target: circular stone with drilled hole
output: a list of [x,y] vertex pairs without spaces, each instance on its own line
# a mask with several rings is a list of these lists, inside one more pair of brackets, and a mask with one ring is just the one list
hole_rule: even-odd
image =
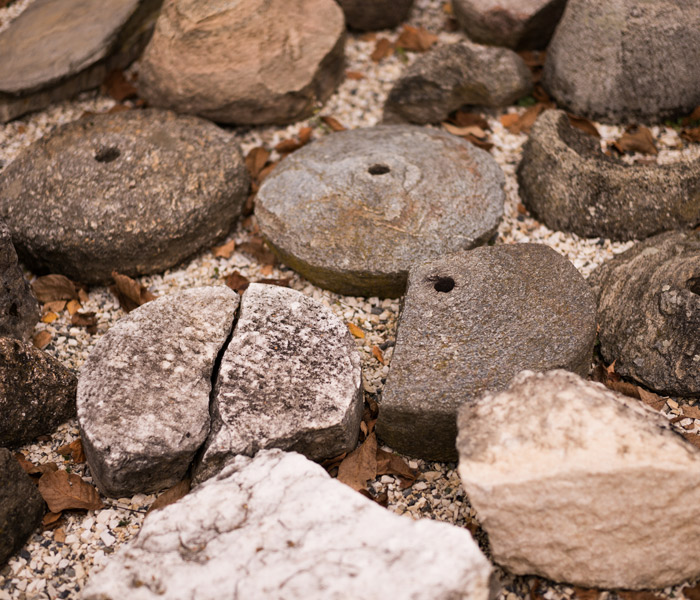
[[0,215],[7,223],[20,258],[32,271],[60,273],[84,283],[110,282],[112,270],[132,276],[162,271],[224,237],[238,216],[248,191],[249,182],[240,151],[230,134],[205,120],[153,109],[85,117],[61,127],[32,145],[0,174]]
[[471,248],[488,241],[495,232],[503,212],[504,194],[504,175],[495,161],[488,153],[459,138],[444,132],[406,125],[398,125],[345,131],[329,135],[288,156],[263,183],[257,195],[256,213],[261,230],[281,260],[318,286],[347,295],[395,297],[404,292],[409,268],[414,264],[455,250]]

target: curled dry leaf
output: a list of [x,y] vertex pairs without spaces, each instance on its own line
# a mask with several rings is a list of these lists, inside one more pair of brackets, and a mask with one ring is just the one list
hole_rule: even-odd
[[266,164],[270,156],[270,152],[262,147],[255,147],[245,156],[245,165],[252,179],[256,181],[260,173]]
[[682,408],[683,416],[689,418],[696,419],[700,419],[700,407],[696,406],[684,405]]
[[226,285],[233,290],[239,294],[241,294],[249,287],[250,281],[238,271],[232,271],[234,272],[228,275],[224,279]]
[[55,462],[44,463],[39,465],[35,465],[26,459],[23,454],[18,452],[14,456],[24,471],[30,475],[40,475],[47,472],[57,471],[58,467]]
[[650,392],[638,386],[637,387],[637,392],[639,395],[640,400],[655,410],[660,410],[664,407],[666,403],[666,399],[661,397],[653,392]]
[[374,345],[372,348],[372,354],[381,364],[385,363],[383,354],[381,350],[378,346]]
[[600,134],[594,124],[589,120],[585,118],[574,115],[570,113],[567,113],[568,118],[571,125],[576,128],[586,133],[595,137],[600,138]]
[[362,339],[366,336],[363,330],[352,322],[347,322],[347,326],[350,332],[355,338]]
[[60,520],[62,516],[62,512],[49,512],[44,515],[42,522],[42,527],[46,530],[54,529],[60,525]]
[[501,116],[501,123],[510,132],[515,134],[524,133],[529,133],[532,126],[541,112],[547,108],[549,104],[539,103],[530,107],[521,116],[505,115]]
[[260,265],[269,265],[273,266],[277,263],[277,259],[273,252],[269,248],[263,239],[260,237],[253,236],[247,241],[238,246],[239,251],[241,251],[253,257]]
[[655,145],[653,136],[651,132],[648,128],[641,126],[630,128],[622,135],[620,139],[612,143],[612,146],[621,153],[632,152],[638,152],[644,154],[657,155],[658,151]]
[[122,309],[128,312],[156,298],[156,296],[150,292],[138,282],[131,278],[113,271],[112,276],[115,283],[109,287],[110,291],[116,296]]
[[97,510],[103,506],[96,488],[77,475],[63,470],[44,473],[39,481],[38,489],[51,511],[56,512],[72,509]]
[[220,246],[213,247],[211,250],[215,257],[220,258],[229,259],[232,255],[235,249],[236,245],[235,240],[230,240],[230,241]]
[[298,137],[300,141],[305,146],[311,139],[313,131],[312,127],[305,126],[301,128],[298,133]]
[[72,442],[60,447],[55,451],[62,456],[70,456],[75,463],[83,463],[86,459],[83,448],[81,439],[79,438]]
[[287,154],[296,151],[304,145],[300,141],[292,138],[288,138],[281,141],[274,147],[276,151],[283,154]]
[[348,455],[341,463],[338,470],[338,480],[357,490],[365,489],[368,480],[375,478],[377,473],[377,446],[376,435],[373,431],[361,445]]
[[320,118],[322,122],[326,124],[332,131],[337,132],[346,130],[346,127],[339,122],[338,120],[331,116],[321,116]]
[[42,350],[48,346],[52,339],[52,335],[47,331],[41,331],[36,334],[32,337],[32,342],[38,349]]
[[465,136],[470,135],[480,139],[485,139],[487,135],[483,129],[477,125],[472,125],[460,126],[454,125],[448,122],[441,122],[443,128],[450,133],[457,136]]
[[[58,312],[63,311],[67,304],[65,300],[54,301],[45,303],[42,307],[42,311],[45,313],[52,312]],[[71,300],[71,302],[76,302],[75,300]]]
[[347,72],[346,70],[346,77],[347,79],[356,80],[360,80],[365,78],[365,75],[359,72],[355,71],[348,70]]
[[437,41],[438,36],[423,28],[418,28],[408,25],[404,25],[403,30],[396,42],[396,46],[403,48],[404,50],[416,52],[424,52],[430,49],[433,44]]
[[146,514],[156,511],[176,502],[190,492],[191,484],[191,478],[185,478],[174,486],[166,490],[161,494],[158,497],[149,508]]
[[68,278],[59,274],[51,274],[39,277],[32,283],[33,290],[37,298],[42,304],[53,301],[78,299],[78,293],[76,285]]
[[[127,99],[138,97],[138,92],[132,83],[127,80],[122,70],[113,70],[107,75],[101,89],[119,103]],[[124,107],[127,111],[129,107]]]
[[461,109],[454,113],[450,120],[456,125],[460,127],[476,126],[485,131],[489,130],[490,128],[488,121],[482,115],[465,111]]
[[97,329],[97,320],[95,312],[85,312],[83,313],[77,312],[71,316],[71,324],[74,326],[85,327],[88,333],[92,334],[96,333]]
[[410,481],[415,481],[417,477],[416,473],[399,455],[378,449],[376,456],[377,471],[375,475],[395,475]]
[[394,53],[394,45],[386,38],[380,38],[376,40],[375,47],[373,51],[370,56],[371,60],[376,63],[389,56]]

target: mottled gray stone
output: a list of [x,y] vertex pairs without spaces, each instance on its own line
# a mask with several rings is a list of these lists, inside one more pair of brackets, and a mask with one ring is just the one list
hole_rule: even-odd
[[345,131],[327,136],[291,154],[266,178],[257,195],[256,214],[261,230],[283,262],[317,285],[347,295],[399,296],[404,292],[408,269],[415,263],[463,248],[470,248],[485,242],[494,234],[503,211],[505,177],[491,155],[461,139],[443,132],[407,125],[397,125]]
[[524,147],[522,159],[517,171],[520,195],[525,205],[550,228],[563,231],[571,231],[583,237],[604,237],[620,241],[644,238],[666,230],[692,226],[700,222],[700,160],[685,161],[667,165],[629,165],[603,154],[597,139],[572,126],[563,111],[547,110],[539,116]]
[[505,392],[484,395],[478,402],[465,404],[459,412],[459,472],[467,495],[489,537],[493,560],[515,574],[532,574],[585,587],[638,589],[663,588],[700,576],[700,522],[697,508],[700,504],[700,451],[674,431],[666,418],[636,401],[596,384],[562,370],[545,373],[522,372]]
[[23,470],[10,451],[5,448],[0,448],[0,567],[18,550],[41,522],[45,507],[44,502],[35,484]]
[[413,0],[336,0],[344,12],[346,24],[350,28],[360,30],[369,30],[390,29],[397,26],[406,19],[413,4]]
[[658,122],[670,117],[688,115],[700,102],[700,72],[697,67],[700,62],[700,4],[695,0],[584,0],[569,0],[547,52],[543,83],[559,104],[577,114],[600,120],[614,122],[627,121]]
[[504,389],[515,375],[525,368],[540,371],[563,368],[585,375],[589,371],[596,331],[594,295],[584,279],[570,262],[544,244],[516,244],[485,247],[440,258],[417,266],[410,272],[408,288],[398,326],[397,340],[380,407],[377,433],[391,447],[403,453],[432,460],[450,461],[456,459],[457,409],[462,403],[475,403],[484,392]]
[[329,98],[344,77],[345,25],[342,10],[333,0],[171,0],[166,0],[153,36],[140,63],[139,91],[150,104],[197,115],[219,122],[245,124],[290,123],[312,116],[318,105]]
[[642,242],[595,270],[589,280],[598,296],[598,311],[600,352],[607,362],[615,362],[615,373],[630,377],[663,394],[683,396],[700,396],[700,229],[690,233],[672,232],[659,235]]
[[249,181],[240,152],[231,134],[202,119],[151,109],[87,117],[61,127],[29,147],[0,174],[0,215],[9,225],[20,259],[37,272],[62,273],[75,280],[88,283],[109,282],[113,270],[132,276],[162,271],[224,237],[238,216],[248,191]]
[[178,502],[148,516],[137,538],[114,555],[104,570],[93,575],[85,589],[83,600],[154,600],[161,597],[171,600],[237,598],[273,598],[277,600],[318,600],[410,598],[414,600],[487,600],[496,594],[492,568],[466,530],[427,519],[416,521],[395,515],[336,480],[332,480],[322,468],[298,454],[264,449],[252,459],[240,455],[215,478],[209,480]]
[[430,123],[445,119],[449,113],[465,105],[502,106],[514,103],[519,98],[528,94],[532,88],[532,79],[530,71],[522,59],[514,52],[506,48],[496,48],[465,42],[443,45],[419,57],[392,87],[384,107],[384,121],[390,121],[398,119],[418,123]]
[[172,486],[182,479],[199,447],[204,443],[210,428],[209,403],[215,361],[232,329],[235,313],[239,303],[238,294],[225,287],[202,287],[188,290],[156,299],[136,309],[113,326],[98,342],[81,369],[78,385],[77,409],[83,445],[93,478],[102,493],[111,498],[151,492]]
[[346,325],[325,306],[297,291],[281,287],[254,283],[245,290],[232,337],[223,355],[211,406],[212,425],[195,478],[200,481],[212,476],[237,454],[252,456],[260,449],[273,447],[299,452],[316,461],[353,450],[357,442],[363,409],[360,358]]
[[28,343],[12,338],[0,337],[0,446],[17,446],[31,441],[40,435],[52,433],[56,427],[75,415],[76,407],[76,391],[77,377],[57,360]]
[[39,305],[36,297],[24,275],[17,261],[17,255],[11,237],[10,232],[4,222],[0,219],[0,336],[14,337],[20,339],[28,339],[40,317]]

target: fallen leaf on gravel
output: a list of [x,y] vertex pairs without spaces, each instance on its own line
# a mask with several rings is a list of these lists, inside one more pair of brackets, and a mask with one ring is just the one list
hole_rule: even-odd
[[394,45],[386,38],[380,38],[376,40],[375,47],[373,51],[370,56],[371,60],[376,63],[389,56],[394,53]]
[[245,156],[245,165],[252,179],[256,179],[266,164],[270,156],[270,152],[262,147],[255,147]]
[[273,266],[277,263],[277,259],[273,252],[268,247],[261,237],[251,237],[248,242],[241,243],[238,247],[239,251],[243,252],[253,257],[259,264],[264,265],[268,264]]
[[55,462],[44,463],[40,465],[35,465],[25,458],[23,454],[18,452],[14,455],[20,465],[27,474],[32,475],[42,474],[48,472],[57,471],[58,467]]
[[687,587],[682,590],[683,595],[689,600],[700,600],[700,583],[692,587]]
[[70,509],[78,509],[95,510],[103,507],[96,488],[85,481],[77,475],[63,470],[45,473],[40,479],[38,487],[39,491],[46,502],[50,510],[55,513]]
[[296,151],[304,145],[299,141],[293,138],[289,138],[281,141],[274,147],[276,151],[282,154],[287,154]]
[[614,372],[615,361],[606,368],[602,365],[597,365],[592,374],[592,379],[603,384],[607,387],[612,390],[637,399],[641,399],[640,396],[639,387],[633,384],[621,380],[620,376]]
[[361,80],[365,78],[365,75],[361,73],[356,71],[352,71],[348,70],[345,74],[347,79],[356,80]]
[[384,364],[384,359],[383,354],[381,350],[378,346],[374,345],[372,348],[372,355],[382,364]]
[[48,530],[53,529],[59,526],[59,522],[62,516],[62,512],[49,512],[45,514],[42,520],[42,524],[43,528]]
[[256,281],[255,283],[280,286],[281,287],[289,287],[290,281],[291,283],[291,278],[264,278]]
[[366,336],[363,330],[359,327],[353,323],[349,322],[348,321],[347,326],[350,332],[355,338],[362,339]]
[[32,284],[32,288],[39,302],[43,304],[49,302],[64,300],[78,299],[78,293],[75,284],[65,276],[57,274],[51,274],[37,278]]
[[456,125],[460,127],[464,127],[474,125],[479,127],[484,130],[489,130],[490,128],[488,121],[480,114],[468,112],[460,109],[454,113],[450,120]]
[[462,136],[471,135],[477,138],[482,139],[486,138],[487,134],[482,128],[477,125],[472,125],[460,126],[454,125],[448,122],[442,122],[441,124],[444,129],[450,133],[457,136]]
[[112,276],[115,283],[108,288],[117,298],[122,309],[127,313],[157,297],[138,282],[131,278],[113,271]]
[[161,494],[158,497],[149,508],[146,514],[156,511],[176,502],[189,493],[191,486],[191,478],[185,478],[174,486],[166,490]]
[[301,143],[305,145],[310,142],[313,132],[313,128],[308,126],[300,129],[298,133],[298,137]]
[[696,127],[694,128],[686,128],[682,130],[680,135],[683,139],[692,143],[696,143],[700,142],[700,127]]
[[[63,311],[67,304],[65,300],[61,300],[57,301],[48,302],[43,304],[42,309],[45,313],[52,312],[58,312]],[[71,300],[71,302],[76,302],[75,300]]]
[[695,406],[683,405],[682,410],[684,417],[695,419],[700,419],[700,407]]
[[417,476],[416,472],[408,466],[408,465],[399,455],[378,449],[376,457],[377,467],[376,475],[396,475],[415,482]]
[[520,117],[517,113],[509,113],[501,116],[500,121],[503,127],[504,127],[510,131],[513,126],[514,128],[519,121]]
[[337,470],[339,466],[347,455],[347,451],[337,456],[327,459],[326,459],[319,464],[328,472],[331,477],[337,477]]
[[423,28],[418,28],[408,25],[404,25],[403,30],[396,42],[396,46],[400,47],[407,51],[424,52],[430,49],[433,44],[437,41],[438,36]]
[[660,410],[664,407],[666,403],[666,399],[661,397],[653,392],[650,392],[638,386],[637,387],[637,391],[639,395],[640,400],[655,410]]
[[613,142],[611,145],[621,153],[632,152],[637,152],[645,154],[657,155],[658,151],[654,143],[654,139],[652,133],[648,128],[641,126],[630,128],[623,134],[619,140]]
[[529,133],[532,126],[541,112],[549,106],[543,103],[538,103],[529,108],[520,116],[515,124],[506,128],[512,133]]
[[235,240],[230,240],[230,241],[220,246],[212,247],[211,251],[215,257],[220,258],[229,259],[233,253],[235,249],[236,245]]
[[260,185],[269,174],[277,165],[279,161],[275,161],[268,164],[262,169],[258,175],[257,181]]
[[682,433],[683,437],[692,444],[699,449],[700,449],[700,435],[689,433]]
[[586,133],[595,137],[600,138],[600,134],[594,124],[589,120],[585,118],[574,115],[570,113],[567,113],[568,118],[571,125],[576,128]]
[[232,271],[234,272],[228,275],[224,279],[225,283],[229,288],[233,290],[239,294],[241,294],[249,287],[250,281],[244,276],[237,271]]
[[356,490],[365,489],[368,480],[375,478],[377,473],[377,448],[376,433],[371,433],[363,443],[343,460],[339,466],[337,479]]
[[61,527],[59,527],[59,528],[55,530],[53,534],[53,538],[55,542],[64,543],[66,539],[66,535],[65,530]]
[[133,98],[138,96],[137,90],[132,83],[128,81],[121,70],[113,70],[106,77],[102,87],[103,91],[105,92],[115,100],[121,102],[127,99]]
[[53,323],[57,318],[58,320],[58,316],[56,313],[52,312],[48,312],[41,317],[41,322],[48,324]]
[[81,439],[79,438],[72,442],[60,447],[55,451],[62,456],[70,456],[75,463],[82,463],[86,460]]
[[66,308],[70,316],[73,316],[76,312],[82,308],[81,303],[76,300],[72,300],[67,303]]
[[326,124],[332,131],[337,132],[346,130],[346,127],[339,122],[338,120],[331,116],[321,116],[320,118],[322,122]]
[[48,331],[41,331],[33,336],[32,341],[35,347],[41,350],[47,347],[50,342],[51,342],[52,336]]
[[97,320],[95,312],[85,312],[83,313],[77,312],[71,316],[71,324],[74,326],[85,327],[88,333],[92,334],[96,333],[97,329]]

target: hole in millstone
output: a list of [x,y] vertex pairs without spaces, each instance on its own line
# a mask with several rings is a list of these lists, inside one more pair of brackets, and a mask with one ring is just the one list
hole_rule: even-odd
[[447,293],[453,290],[455,283],[454,279],[450,277],[437,277],[433,279],[434,283],[434,289],[438,292]]
[[693,277],[687,280],[686,285],[687,289],[696,295],[700,295],[700,276],[696,277]]
[[382,164],[375,164],[368,167],[368,172],[372,175],[378,175],[385,174],[390,172],[390,167],[386,165]]
[[121,153],[119,149],[113,146],[111,147],[106,147],[100,148],[94,157],[96,161],[106,163],[111,162],[115,160],[119,157]]

